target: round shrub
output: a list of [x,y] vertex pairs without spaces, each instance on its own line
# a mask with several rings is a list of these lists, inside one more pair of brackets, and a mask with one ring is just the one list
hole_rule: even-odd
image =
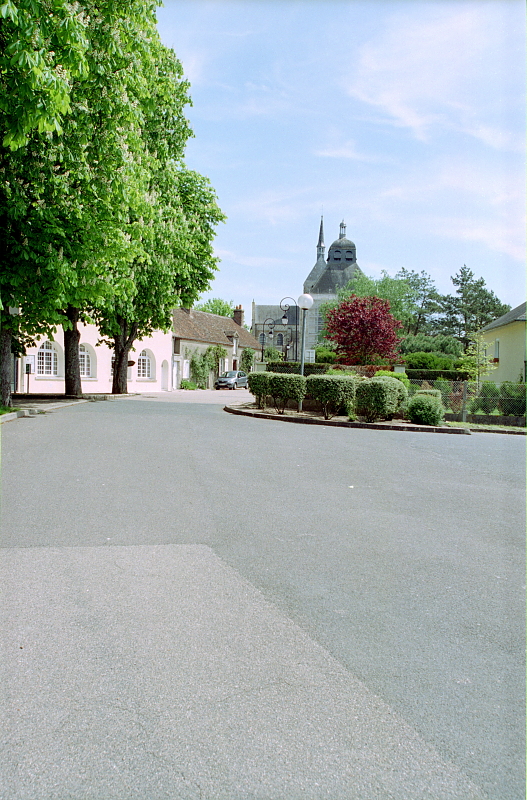
[[410,389],[410,381],[405,373],[396,373],[392,371],[384,370],[378,370],[375,375],[375,377],[392,377],[398,380],[406,387],[409,392]]
[[410,400],[407,407],[407,416],[413,423],[428,425],[438,425],[444,417],[444,409],[440,400],[436,397],[432,395],[416,394]]

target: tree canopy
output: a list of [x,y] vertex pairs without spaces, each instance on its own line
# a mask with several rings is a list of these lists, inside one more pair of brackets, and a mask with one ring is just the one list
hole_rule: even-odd
[[235,309],[234,306],[234,301],[227,301],[220,298],[210,298],[202,303],[195,304],[194,309],[215,314],[221,316],[232,317]]
[[[2,114],[6,141],[0,152],[0,233],[5,244],[0,259],[0,296],[3,300],[2,335],[15,336],[22,347],[33,335],[51,335],[59,324],[65,328],[66,392],[80,393],[80,373],[78,367],[78,322],[96,320],[102,333],[125,359],[134,339],[171,325],[171,310],[180,303],[191,305],[208,287],[217,263],[212,252],[213,228],[223,217],[208,179],[186,168],[183,159],[186,142],[192,134],[183,110],[190,100],[180,64],[173,52],[162,45],[157,31],[154,0],[131,0],[125,5],[113,0],[87,0],[73,6],[60,0],[25,0],[0,6],[3,17],[0,33],[9,44],[21,24],[30,40],[54,49],[61,38],[53,26],[64,26],[64,47],[71,40],[69,72],[64,73],[55,111],[60,115],[60,123],[36,122],[32,111],[21,123]],[[3,89],[14,92],[13,102],[31,110],[31,102],[52,109],[51,101],[45,103],[35,78],[5,69]],[[40,25],[42,43],[35,32],[42,11],[49,13],[51,22]],[[16,318],[6,313],[9,306],[22,310]],[[52,65],[58,51],[53,49],[46,62]]]
[[326,338],[335,343],[339,360],[347,364],[360,365],[373,364],[396,359],[398,350],[398,330],[403,326],[390,312],[390,305],[388,301],[372,296],[360,297],[352,295],[347,299],[342,301],[339,305],[328,312],[326,322]]

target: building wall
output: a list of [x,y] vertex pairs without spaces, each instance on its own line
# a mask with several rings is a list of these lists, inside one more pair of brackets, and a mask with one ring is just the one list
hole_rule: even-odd
[[[173,388],[171,372],[172,356],[172,335],[156,331],[151,337],[136,341],[128,359],[136,363],[128,369],[128,390],[132,393],[141,393],[155,391],[169,391]],[[60,328],[55,335],[52,344],[52,350],[41,351],[40,361],[46,371],[54,371],[55,362],[57,375],[39,375],[39,351],[45,339],[40,339],[35,347],[27,349],[26,357],[19,359],[17,365],[18,376],[17,385],[17,392],[27,392],[28,382],[24,367],[28,362],[33,369],[29,377],[29,392],[33,394],[63,394],[65,390],[64,375],[64,341],[63,332]],[[83,394],[112,392],[112,373],[111,366],[113,351],[105,345],[96,346],[101,336],[95,326],[80,324],[79,329],[81,334],[80,344],[84,360],[89,357],[90,376],[81,376]],[[142,351],[146,351],[147,359],[140,358]],[[150,377],[145,376],[149,369]]]
[[483,332],[484,341],[489,345],[488,354],[499,359],[497,368],[487,375],[486,379],[498,383],[505,381],[518,381],[520,377],[525,381],[526,343],[526,323],[522,321],[517,321]]

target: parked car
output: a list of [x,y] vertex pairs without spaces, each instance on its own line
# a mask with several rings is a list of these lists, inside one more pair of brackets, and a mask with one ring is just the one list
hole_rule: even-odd
[[248,380],[246,372],[233,370],[222,373],[216,381],[214,385],[217,390],[222,389],[235,389],[239,387],[248,387]]

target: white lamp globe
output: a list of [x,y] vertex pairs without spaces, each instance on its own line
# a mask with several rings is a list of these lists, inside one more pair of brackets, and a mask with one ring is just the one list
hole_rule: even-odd
[[307,294],[302,294],[298,299],[298,305],[301,309],[308,310],[312,307],[314,301],[311,295]]

